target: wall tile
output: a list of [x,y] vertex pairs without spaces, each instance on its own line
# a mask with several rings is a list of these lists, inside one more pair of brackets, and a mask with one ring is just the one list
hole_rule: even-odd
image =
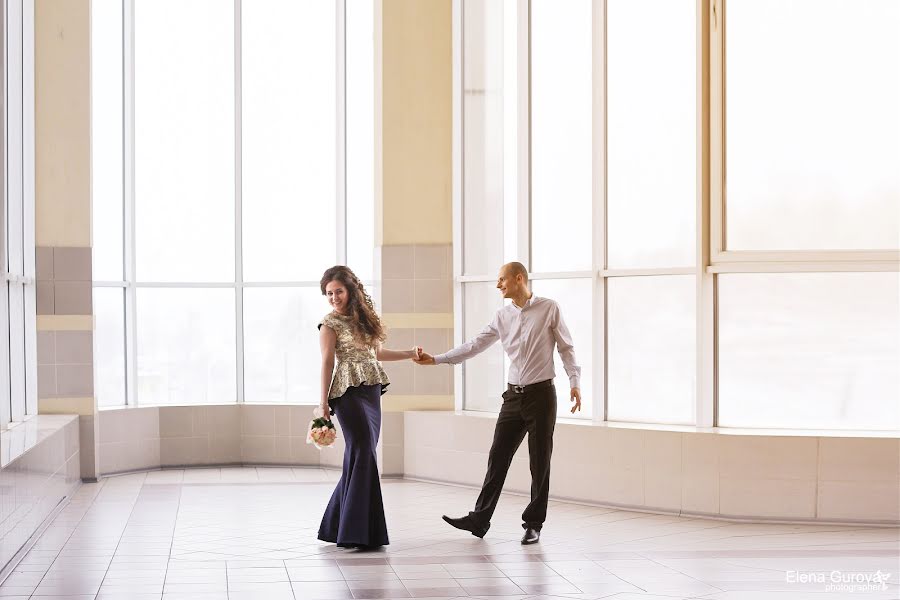
[[57,387],[56,370],[55,365],[38,365],[37,370],[38,382],[37,380],[38,394],[38,398],[54,398],[58,397]]
[[159,407],[159,434],[161,438],[176,438],[191,437],[193,434],[193,407]]
[[38,281],[36,284],[36,315],[51,315],[55,314],[55,309],[54,286],[53,282],[47,281]]
[[385,347],[390,349],[403,350],[412,348],[415,344],[415,330],[407,328],[394,328],[387,331],[387,338],[385,342]]
[[415,259],[415,270],[414,277],[417,279],[443,279],[450,280],[452,277],[451,260],[451,245],[441,244],[443,245],[418,245],[414,246]]
[[196,464],[208,464],[210,456],[208,437],[166,437],[160,439],[160,465],[166,467],[173,466],[180,466]]
[[65,365],[61,364],[56,366],[57,386],[57,392],[60,397],[86,397],[93,396],[93,367],[90,365]]
[[54,365],[56,362],[56,332],[52,331],[37,331],[36,341],[37,351],[37,360],[39,365]]
[[54,284],[54,314],[61,315],[92,315],[92,288],[90,282],[64,282],[56,281]]
[[452,281],[448,280],[427,280],[423,279],[414,281],[414,311],[420,313],[449,313],[453,311],[453,298]]
[[303,465],[318,466],[320,463],[320,452],[314,445],[306,443],[305,433],[304,436],[290,436],[291,456],[291,463],[297,465]]
[[241,408],[241,434],[247,436],[273,436],[275,431],[274,419],[275,417],[274,406],[256,406],[248,404],[244,404]]
[[423,367],[416,365],[410,361],[383,362],[386,373],[391,381],[387,394],[409,395],[414,393],[414,369],[430,368],[432,367]]
[[56,362],[59,364],[87,364],[89,365],[93,363],[93,337],[91,331],[58,331],[56,334]]
[[682,498],[682,510],[693,512],[709,514],[717,514],[719,510],[719,471],[718,440],[715,434],[685,434],[682,438],[682,469],[683,473]]
[[232,464],[241,462],[241,439],[239,435],[220,436],[214,435],[209,439],[210,457],[211,464]]
[[720,474],[725,477],[756,479],[815,479],[817,460],[817,437],[785,437],[763,436],[719,435]]
[[270,463],[274,462],[275,452],[274,436],[270,435],[241,435],[241,455],[243,462],[250,464]]
[[54,279],[53,266],[53,247],[44,247],[40,246],[35,248],[35,257],[36,279],[39,281],[51,281]]
[[[291,435],[290,413],[290,407],[286,406],[274,406],[274,434],[277,436],[287,436]],[[290,456],[289,445],[287,455]]]
[[90,282],[92,278],[92,249],[80,247],[55,247],[53,250],[54,270],[53,272],[55,281],[73,281]]
[[414,250],[412,246],[408,245],[399,245],[395,246],[381,246],[381,271],[383,280],[410,279],[414,279]]
[[726,516],[749,516],[811,519],[815,517],[816,509],[816,482],[813,478],[809,480],[789,479],[756,479],[749,477],[741,477],[739,473],[736,477],[721,477],[720,482],[720,513]]
[[643,473],[644,505],[651,507],[669,510],[680,510],[682,499],[682,434],[662,431],[643,431]]
[[817,517],[826,520],[858,520],[863,515],[866,519],[896,521],[900,520],[900,488],[893,482],[857,481],[820,481],[818,487]]
[[430,354],[440,354],[452,348],[452,329],[419,328],[415,330],[414,341],[415,344],[422,347]]
[[445,367],[418,367],[413,371],[414,379],[414,386],[413,393],[417,395],[450,395],[453,391],[453,373],[452,369]]
[[414,312],[414,281],[411,279],[384,280],[381,293],[382,303],[382,311],[385,313],[410,313]]
[[818,473],[820,479],[830,481],[892,483],[900,489],[900,439],[830,438],[819,438]]

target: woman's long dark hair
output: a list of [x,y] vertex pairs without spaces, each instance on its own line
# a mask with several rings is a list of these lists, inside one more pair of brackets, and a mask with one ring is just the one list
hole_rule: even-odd
[[348,315],[352,317],[352,326],[356,337],[373,346],[385,340],[386,334],[381,320],[374,309],[374,304],[371,298],[365,290],[363,284],[347,266],[337,265],[326,270],[320,281],[321,294],[326,295],[326,285],[332,281],[338,281],[346,288],[348,295]]

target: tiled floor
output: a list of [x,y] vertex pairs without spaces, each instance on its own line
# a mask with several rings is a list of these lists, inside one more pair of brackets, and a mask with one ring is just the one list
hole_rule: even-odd
[[[525,498],[504,495],[488,536],[483,541],[445,525],[440,514],[464,515],[477,495],[470,489],[389,479],[383,485],[392,545],[378,552],[343,550],[315,540],[318,523],[338,473],[318,469],[248,468],[162,471],[108,478],[97,484],[85,484],[0,589],[0,597],[154,600],[201,599],[253,599],[456,598],[669,600],[688,597],[721,600],[864,598],[900,598],[898,529],[804,525],[754,525],[645,514],[553,502],[540,544],[522,547],[519,517]],[[828,592],[832,575],[863,579],[879,571],[892,574],[885,588],[874,591],[859,587]]]

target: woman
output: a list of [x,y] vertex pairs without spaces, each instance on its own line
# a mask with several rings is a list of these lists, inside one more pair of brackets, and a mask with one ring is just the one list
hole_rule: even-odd
[[342,474],[323,517],[317,539],[328,542],[336,542],[339,547],[375,547],[389,544],[376,458],[376,449],[381,423],[380,397],[390,382],[379,361],[392,361],[417,358],[417,350],[402,351],[383,349],[380,344],[386,339],[384,328],[363,285],[350,269],[344,266],[335,266],[325,271],[319,286],[333,309],[319,325],[322,360],[321,376],[322,392],[320,405],[323,415],[336,414],[345,442]]

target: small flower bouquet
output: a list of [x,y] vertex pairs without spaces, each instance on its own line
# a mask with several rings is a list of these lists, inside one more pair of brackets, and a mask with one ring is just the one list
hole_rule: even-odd
[[324,417],[318,417],[311,420],[307,440],[307,444],[313,444],[319,449],[331,446],[335,442],[337,435],[336,430],[332,421]]

